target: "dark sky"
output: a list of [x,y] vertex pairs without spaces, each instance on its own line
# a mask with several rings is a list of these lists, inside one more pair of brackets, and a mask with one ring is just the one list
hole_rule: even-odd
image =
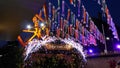
[[28,21],[32,21],[32,17],[37,13],[38,13],[40,8],[41,8],[41,6],[44,2],[44,0],[0,0],[0,40],[15,40],[22,30],[21,25],[23,28],[26,26],[22,25],[30,22]]
[[106,0],[108,6],[109,12],[110,10],[111,16],[113,17],[113,21],[116,22],[114,23],[120,27],[120,8],[119,10],[120,6],[120,0]]
[[[44,2],[46,1],[44,0],[0,0],[0,40],[15,40],[22,30],[24,27],[25,29],[25,24],[26,24],[32,21],[32,17],[37,13],[39,13],[39,10]],[[119,5],[120,1],[120,0],[107,0],[108,7],[110,11],[111,15],[112,16],[114,21],[117,26],[120,26],[119,19],[120,21],[120,12],[119,14],[120,10],[119,8],[120,4]],[[93,10],[89,8],[88,11],[91,13],[95,12],[93,11],[89,11],[91,10]],[[90,7],[90,6],[92,7],[91,5],[87,5]],[[89,14],[91,15],[93,14]]]

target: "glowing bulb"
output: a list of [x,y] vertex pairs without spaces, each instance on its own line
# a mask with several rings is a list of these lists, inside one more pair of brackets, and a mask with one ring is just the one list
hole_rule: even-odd
[[44,23],[41,23],[40,25],[41,27],[45,26]]
[[108,37],[106,37],[106,40],[110,40],[110,38]]
[[27,25],[27,29],[31,29],[32,28],[31,25]]
[[91,49],[88,50],[90,51],[88,52],[93,53],[93,50]]
[[40,25],[43,31],[45,29],[45,25],[46,24],[42,23]]
[[117,48],[120,49],[120,45],[118,43]]

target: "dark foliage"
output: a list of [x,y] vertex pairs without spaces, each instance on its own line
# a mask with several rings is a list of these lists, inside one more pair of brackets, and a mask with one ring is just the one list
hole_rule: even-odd
[[2,55],[0,58],[0,68],[20,68],[22,65],[22,53],[23,49],[18,46],[18,42],[16,41],[12,41],[14,42],[6,42],[8,43],[1,48],[0,49],[0,55]]

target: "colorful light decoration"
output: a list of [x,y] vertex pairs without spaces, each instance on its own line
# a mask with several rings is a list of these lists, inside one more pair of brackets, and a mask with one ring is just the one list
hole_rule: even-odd
[[[41,10],[39,14],[37,14],[33,17],[33,21],[34,25],[33,28],[31,25],[27,25],[27,30],[23,30],[23,32],[27,32],[32,33],[34,34],[25,42],[22,40],[21,36],[18,36],[18,39],[23,46],[24,46],[26,51],[25,52],[26,59],[28,58],[29,54],[36,51],[47,43],[54,41],[57,39],[61,39],[60,40],[65,42],[68,45],[72,45],[67,47],[70,48],[71,46],[79,51],[84,57],[85,58],[83,51],[83,46],[82,48],[81,43],[82,43],[83,45],[87,45],[86,42],[85,30],[86,28],[87,27],[90,27],[92,29],[90,30],[88,30],[90,34],[89,34],[88,38],[91,34],[92,35],[90,40],[90,38],[87,39],[90,45],[91,44],[97,45],[95,39],[92,34],[96,28],[94,28],[95,26],[94,22],[90,18],[88,13],[83,4],[82,7],[83,8],[80,8],[81,4],[81,0],[75,1],[77,0],[70,0],[70,2],[73,6],[74,4],[74,8],[77,8],[77,12],[75,12],[67,5],[66,0],[58,0],[58,6],[54,5],[52,2],[48,2],[48,4],[47,6],[47,2],[44,6],[43,4],[43,9]],[[103,35],[98,30],[98,38],[101,38]],[[93,54],[93,50],[91,49],[89,49],[88,52],[89,54]],[[80,41],[79,38],[80,35],[78,34],[82,34],[82,38],[82,42],[81,42]],[[117,48],[120,49],[120,45],[117,45]],[[90,26],[88,24],[91,22],[93,24]],[[82,16],[83,16],[82,19],[77,19],[81,17]],[[105,38],[108,40],[109,40],[109,37]],[[84,10],[80,12],[81,9]],[[66,9],[68,9],[67,13],[66,10]],[[52,33],[50,36],[49,33]],[[83,13],[83,15],[81,14],[79,13]],[[83,26],[87,24],[87,26]],[[45,35],[43,35],[44,33],[45,31]],[[54,28],[51,30],[49,29]],[[78,13],[77,15],[75,14]],[[81,27],[80,25],[81,22]],[[104,39],[99,39],[102,40]],[[48,8],[46,7],[48,6]],[[44,17],[43,15],[44,13]],[[57,34],[54,34],[55,33]],[[94,43],[95,41],[95,44]]]
[[[86,38],[85,35],[85,30],[83,30],[87,28],[84,26],[83,25],[84,25],[88,24],[89,20],[89,16],[88,13],[85,8],[83,4],[81,9],[83,9],[83,16],[84,18],[82,20],[78,19],[80,12],[81,0],[78,0],[78,4],[76,8],[79,9],[77,13],[79,13],[78,15],[74,14],[76,13],[72,11],[70,7],[69,8],[66,2],[67,1],[61,0],[63,1],[58,0],[60,1],[58,2],[62,4],[59,6],[54,5],[51,1],[48,1],[48,3],[46,3],[43,5],[43,9],[39,11],[41,12],[40,13],[35,15],[33,18],[34,27],[29,26],[31,25],[27,26],[27,30],[23,30],[23,32],[28,32],[33,33],[33,36],[26,42],[25,43],[26,44],[32,40],[32,39],[36,38],[41,39],[41,37],[46,35],[49,36],[49,35],[52,36],[52,34],[58,36],[56,37],[60,37],[65,38],[66,35],[66,37],[70,36],[68,37],[73,37],[73,38],[77,40],[75,41],[80,41],[79,38],[80,34],[79,36],[79,33],[82,32],[83,37]],[[18,38],[19,40],[23,45],[24,43],[22,39],[19,35]],[[75,1],[76,0],[70,0],[71,5],[72,3],[77,4]],[[78,25],[81,23],[85,23],[83,24],[82,24],[82,29],[80,28],[81,26]],[[65,12],[66,14],[65,9],[69,9],[68,10],[66,15]],[[59,7],[62,8],[58,10],[57,8]],[[95,26],[94,25],[94,21],[93,24],[91,27]],[[81,42],[83,43],[81,44],[86,43],[87,46],[87,43],[85,42]],[[93,29],[92,31],[89,32],[93,33]],[[88,39],[90,38],[88,38],[86,39],[90,42]],[[48,9],[48,13],[47,12]],[[89,25],[88,27],[90,27]],[[32,27],[32,31],[31,29]],[[96,41],[95,39],[94,41]],[[47,7],[48,5],[48,8]],[[66,7],[68,8],[65,8]],[[54,34],[55,33],[57,34]]]
[[[95,24],[94,23],[91,19],[88,18],[90,18],[88,13],[84,6],[82,6],[83,12],[82,10],[83,16],[82,19],[83,20],[78,19],[82,14],[80,14],[81,12],[80,13],[81,0],[78,0],[78,4],[77,6],[78,12],[77,10],[78,15],[77,16],[75,12],[74,12],[68,7],[67,6],[65,0],[58,0],[58,4],[57,8],[54,4],[51,3],[53,2],[48,2],[48,14],[47,11],[47,6],[46,4],[44,5],[42,11],[41,9],[39,16],[37,13],[33,18],[34,27],[30,26],[32,25],[27,25],[27,30],[23,30],[23,32],[28,32],[33,33],[33,36],[30,37],[27,41],[28,42],[24,42],[21,37],[22,36],[18,36],[18,39],[23,46],[27,46],[25,47],[26,49],[26,58],[28,57],[30,53],[34,52],[40,48],[40,47],[45,45],[45,44],[49,42],[54,41],[57,39],[59,39],[63,41],[67,44],[71,45],[74,49],[75,47],[85,58],[83,51],[82,52],[83,47],[79,43],[75,42],[77,40],[79,42],[79,40],[78,40],[80,35],[79,34],[81,31],[82,35],[82,40],[85,44],[85,28],[86,30],[85,26],[82,25],[84,25],[89,24],[91,21],[92,23],[92,25],[91,26],[87,25],[86,27],[92,27],[90,28],[93,29],[89,31],[90,35],[92,35]],[[73,7],[76,8],[76,4],[77,4],[76,0],[70,0],[70,3],[75,6]],[[94,41],[96,40],[92,38],[88,40],[90,44],[94,44],[95,46]],[[49,35],[50,31],[52,32],[53,31],[53,34],[57,36],[58,37],[52,37],[52,35]],[[98,36],[98,38],[101,38],[102,35],[99,31]],[[45,35],[43,37],[42,35],[42,31],[46,31]],[[90,49],[88,51],[90,54],[94,52],[92,51],[94,50]],[[117,45],[117,48],[120,49],[120,45]],[[67,14],[64,14],[67,12],[65,12],[67,8],[68,8]],[[111,38],[107,37],[106,40],[108,40]],[[42,18],[43,14],[42,16],[43,13],[45,18]],[[57,26],[55,26],[56,24],[54,23],[58,22],[57,25]],[[81,22],[82,26],[80,26],[79,25]],[[108,11],[106,13],[108,16]],[[53,30],[51,30],[49,29],[53,28]],[[66,22],[68,23],[70,24],[66,24]],[[65,32],[65,28],[67,29]],[[64,26],[68,25],[67,26],[67,27]],[[81,28],[81,29],[78,28],[82,27]],[[54,34],[55,31],[56,34]],[[49,19],[50,21],[47,20]],[[99,39],[102,40],[104,39]],[[69,45],[68,48],[70,47]],[[57,17],[56,15],[57,13]],[[32,31],[31,29],[32,27]],[[62,38],[61,36],[62,34]],[[89,21],[90,19],[90,22]],[[115,31],[115,28],[114,29]]]
[[49,34],[49,29],[44,25],[46,24],[42,23],[39,25],[39,21],[43,22],[45,20],[43,20],[41,16],[40,18],[40,16],[36,14],[33,18],[34,28],[33,29],[35,30],[31,30],[32,26],[31,28],[31,25],[28,25],[27,27],[28,29],[27,30],[23,30],[23,32],[27,32],[32,33],[34,34],[25,42],[22,40],[21,36],[18,36],[18,39],[22,46],[25,46],[36,37],[39,39],[43,36],[40,35],[42,34],[41,30],[45,30],[46,32],[47,37]]
[[[27,60],[31,53],[36,52],[38,50],[40,50],[38,49],[42,47],[40,46],[45,46],[46,44],[47,43],[56,41],[54,40],[58,40],[58,38],[56,37],[45,37],[47,36],[43,37],[43,40],[34,39],[28,43],[27,47],[25,47],[25,59],[23,60]],[[83,52],[83,48],[81,44],[80,46],[80,44],[75,42],[74,40],[70,39],[71,38],[65,39],[59,38],[59,40],[60,40],[66,43],[64,44],[67,44],[67,48],[71,48],[69,47],[76,48],[77,49],[79,53],[81,53],[84,59],[85,59],[85,56]]]
[[[96,26],[95,25],[93,21],[89,19],[89,15],[84,6],[83,4],[82,7],[83,8],[80,8],[81,4],[81,0],[70,0],[70,3],[75,6],[73,7],[78,9],[78,11],[76,13],[72,10],[71,9],[67,4],[65,0],[58,0],[57,3],[58,1],[58,6],[54,5],[55,4],[50,1],[48,1],[48,4],[46,2],[44,6],[43,4],[43,9],[40,11],[39,16],[37,13],[33,18],[34,27],[28,26],[27,25],[27,30],[23,30],[23,32],[28,32],[33,33],[33,36],[28,39],[27,42],[24,43],[21,37],[19,36],[18,35],[18,39],[24,47],[26,45],[34,39],[36,38],[38,39],[42,39],[43,37],[44,36],[57,36],[57,38],[65,38],[66,35],[66,38],[74,38],[74,41],[80,41],[79,38],[79,33],[82,32],[82,37],[86,38],[85,37],[85,31],[86,27],[84,26],[83,25],[85,25],[89,23],[89,20],[93,22],[91,23],[94,24],[90,27]],[[82,20],[78,19],[78,17],[79,19],[81,15],[82,16],[82,13],[80,16],[80,9],[84,9],[83,10],[82,12],[83,14]],[[66,9],[68,9],[67,14],[65,13]],[[82,25],[82,26],[79,26],[80,22]],[[85,42],[85,43],[87,42],[82,39],[84,41],[81,43]],[[93,33],[93,30],[91,30],[91,33]],[[92,39],[92,41],[96,41],[94,40]],[[78,15],[75,14],[78,13]],[[60,8],[59,10],[57,9]],[[91,26],[86,26],[89,27]],[[90,42],[89,39],[88,41]],[[47,12],[48,9],[48,13]],[[44,17],[43,15],[44,13]],[[84,24],[82,24],[83,22]],[[31,29],[32,27],[32,31]],[[43,35],[44,33],[45,35]],[[48,8],[47,7],[48,5]],[[65,8],[66,7],[68,8]],[[50,35],[49,34],[50,32]],[[57,34],[54,34],[55,33]]]

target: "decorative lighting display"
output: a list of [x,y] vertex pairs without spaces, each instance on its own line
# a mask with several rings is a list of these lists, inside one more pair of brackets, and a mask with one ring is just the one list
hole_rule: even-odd
[[[44,46],[48,43],[56,41],[54,40],[58,40],[58,38],[57,37],[45,37],[47,38],[43,38],[43,40],[34,39],[28,43],[28,44],[25,48],[25,59],[23,60],[25,60],[29,57],[31,53],[38,51],[41,47],[42,46]],[[70,39],[71,38],[65,39],[59,38],[59,40],[63,41],[66,45],[66,51],[68,48],[72,48],[70,47],[77,49],[78,51],[84,58],[85,60],[85,56],[83,52],[83,48],[80,44],[75,42],[74,40]],[[47,48],[47,47],[46,46],[46,48]]]
[[[94,23],[94,22],[91,18],[84,5],[80,3],[83,1],[79,0],[55,0],[53,4],[53,0],[47,0],[43,7],[40,11],[40,13],[35,15],[32,20],[34,25],[33,26],[29,25],[28,25],[26,30],[23,30],[23,32],[26,32],[34,34],[26,41],[20,36],[18,36],[18,39],[21,44],[25,49],[24,55],[25,57],[24,61],[25,60],[27,60],[30,56],[31,58],[31,54],[37,51],[42,47],[46,47],[46,49],[59,49],[64,48],[62,49],[70,50],[71,48],[75,48],[83,57],[85,60],[85,56],[83,52],[83,46],[88,46],[91,44],[95,46],[97,46],[97,41],[96,41],[97,39],[100,43],[105,44],[105,39],[103,34],[102,34]],[[49,43],[54,42],[57,40],[59,40],[65,43],[66,44],[64,47],[60,46],[57,46],[49,44]],[[107,15],[108,22],[111,21],[112,21],[112,19],[110,15],[107,11],[109,9],[105,8],[106,12],[105,12]],[[113,28],[112,30],[117,39],[118,36],[117,35],[116,29],[113,25],[109,25]],[[93,53],[93,50],[91,49],[89,49],[89,53]],[[118,46],[116,47],[120,48],[120,46]],[[107,37],[106,39],[108,39]],[[56,3],[58,4],[55,4]],[[65,12],[66,11],[68,12]]]
[[[82,46],[78,46],[80,45],[84,45],[86,46],[92,44],[96,46],[97,44],[96,40],[98,40],[102,43],[104,44],[105,40],[103,34],[99,31],[97,27],[92,20],[85,8],[83,4],[81,4],[81,0],[70,0],[70,2],[66,2],[65,0],[60,1],[62,0],[55,1],[59,4],[55,4],[51,1],[53,0],[47,0],[46,3],[45,5],[44,3],[42,10],[41,8],[40,13],[35,15],[32,20],[34,24],[33,29],[31,25],[28,25],[27,28],[28,28],[27,30],[23,30],[23,32],[27,32],[32,33],[34,34],[26,41],[22,40],[21,36],[18,36],[18,39],[23,46],[28,47],[28,50],[26,50],[27,56],[29,52],[30,53],[32,46],[34,49],[34,45],[39,47],[42,46],[43,42],[46,42],[46,38],[48,37],[52,37],[54,36],[59,39],[59,38],[66,43],[72,45],[72,47],[76,48],[77,49],[82,53]],[[37,43],[36,45],[32,43],[35,38],[38,42],[34,42]],[[70,7],[73,6],[76,10],[79,9],[77,13],[76,14],[75,10],[71,10],[74,8]],[[67,10],[69,12],[64,12]],[[72,6],[67,5],[69,4]],[[34,51],[33,48],[32,50]],[[31,46],[28,46],[29,45]]]

